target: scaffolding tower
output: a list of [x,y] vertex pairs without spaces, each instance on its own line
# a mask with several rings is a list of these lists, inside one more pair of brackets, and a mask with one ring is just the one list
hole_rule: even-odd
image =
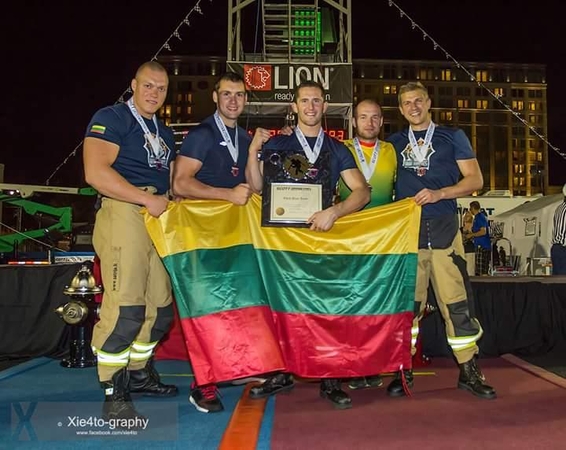
[[228,0],[228,21],[227,68],[243,75],[249,92],[247,105],[242,118],[252,126],[280,127],[291,113],[290,106],[294,89],[301,81],[308,79],[318,81],[325,87],[328,107],[323,128],[345,128],[347,136],[351,136],[352,86],[351,0]]

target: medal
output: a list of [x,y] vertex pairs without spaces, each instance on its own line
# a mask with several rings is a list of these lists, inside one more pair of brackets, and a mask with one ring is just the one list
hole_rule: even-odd
[[357,155],[361,170],[367,183],[373,175],[378,159],[380,147],[380,143],[379,139],[376,139],[372,153],[370,164],[367,163],[363,150],[360,143],[359,139],[356,137],[353,141],[354,146]]
[[324,138],[324,132],[321,127],[318,133],[314,148],[312,150],[309,144],[300,127],[295,127],[295,134],[304,152],[307,157],[310,164],[314,164],[318,158],[323,144]]
[[417,141],[413,130],[409,126],[408,134],[408,138],[415,158],[418,162],[422,164],[426,159],[427,153],[431,143],[433,136],[435,128],[435,124],[431,121],[428,127],[426,132],[424,141],[420,145]]
[[238,128],[236,125],[235,134],[235,145],[232,141],[225,124],[221,119],[217,110],[214,114],[214,119],[218,128],[227,147],[233,160],[233,164],[231,168],[231,173],[234,177],[238,176],[239,172],[239,168],[237,167],[237,163],[239,152],[238,132]]

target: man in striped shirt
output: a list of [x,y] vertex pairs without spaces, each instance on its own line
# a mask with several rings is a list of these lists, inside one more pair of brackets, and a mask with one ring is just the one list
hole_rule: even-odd
[[557,207],[554,215],[553,226],[552,244],[551,251],[552,271],[553,275],[566,275],[566,184],[565,184],[562,191],[564,195],[564,201]]

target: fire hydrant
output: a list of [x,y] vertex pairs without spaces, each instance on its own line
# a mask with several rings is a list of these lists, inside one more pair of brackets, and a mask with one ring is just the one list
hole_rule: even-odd
[[69,357],[61,362],[61,366],[69,368],[81,368],[96,366],[96,358],[92,351],[91,344],[93,328],[99,314],[99,305],[94,300],[94,295],[102,293],[102,287],[97,284],[90,268],[87,264],[83,264],[68,286],[62,292],[71,298],[67,303],[58,307],[55,311],[70,328],[71,335]]

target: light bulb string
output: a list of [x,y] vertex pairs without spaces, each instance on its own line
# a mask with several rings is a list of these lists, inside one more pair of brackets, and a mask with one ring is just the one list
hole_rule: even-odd
[[534,127],[521,117],[520,113],[515,111],[501,99],[501,96],[496,94],[479,80],[436,41],[413,19],[400,7],[392,0],[388,0],[388,5],[397,9],[399,12],[401,18],[405,18],[410,21],[412,30],[418,29],[423,35],[423,40],[430,40],[433,45],[434,50],[440,50],[444,53],[445,57],[453,62],[457,68],[465,72],[470,78],[471,82],[476,82],[478,86],[484,89],[501,105],[526,126],[529,130],[549,147],[563,158],[566,159],[566,152],[561,151],[558,147],[555,146],[543,135]]
[[[189,18],[195,13],[202,15],[204,14],[200,5],[203,0],[197,0],[196,4],[193,7],[184,17],[165,41],[156,52],[151,59],[151,61],[157,60],[164,50],[171,51],[171,41],[175,39],[181,41],[180,29],[185,25],[190,27],[190,22]],[[63,161],[62,163],[58,165],[45,181],[45,185],[49,185],[52,179],[59,171],[71,158],[76,156],[77,152],[84,143],[84,139],[79,142],[79,143]],[[131,88],[129,85],[114,104],[123,103],[125,100],[125,96],[131,93]],[[211,2],[214,0],[208,0]]]

